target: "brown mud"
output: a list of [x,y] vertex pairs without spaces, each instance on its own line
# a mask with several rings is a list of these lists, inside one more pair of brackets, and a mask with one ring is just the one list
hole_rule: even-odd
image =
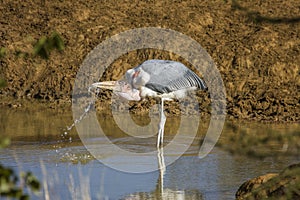
[[[55,108],[71,104],[72,89],[77,72],[82,62],[89,52],[104,40],[123,31],[141,27],[161,27],[175,30],[191,37],[204,47],[211,56],[220,72],[226,87],[227,97],[227,111],[229,117],[241,119],[262,121],[278,121],[291,122],[300,121],[300,4],[299,0],[283,1],[278,0],[266,1],[253,0],[241,1],[180,1],[88,1],[84,0],[72,1],[20,1],[2,0],[0,4],[0,46],[3,50],[0,56],[0,79],[6,81],[6,86],[0,89],[0,105],[21,108],[36,102],[42,102],[51,107]],[[108,79],[118,79],[126,69],[133,67],[148,59],[156,58],[177,60],[181,61],[179,57],[170,53],[147,49],[128,53],[114,62],[106,74]],[[49,59],[33,56],[33,46],[43,35],[48,37],[55,31],[60,34],[65,44],[65,49],[61,52],[51,51]],[[200,111],[208,112],[206,97]],[[132,106],[139,110],[144,102]]]

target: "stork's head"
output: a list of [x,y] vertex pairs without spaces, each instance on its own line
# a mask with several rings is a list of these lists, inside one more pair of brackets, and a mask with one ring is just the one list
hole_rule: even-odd
[[140,93],[140,91],[132,87],[128,82],[122,80],[120,81],[109,81],[99,82],[93,83],[91,87],[93,88],[97,88],[113,90],[113,92],[121,98],[122,98],[129,101],[137,101],[141,100]]
[[125,75],[126,81],[134,88],[139,88],[146,85],[145,84],[150,80],[150,75],[141,68],[139,67],[140,68],[135,68],[127,70],[126,74]]

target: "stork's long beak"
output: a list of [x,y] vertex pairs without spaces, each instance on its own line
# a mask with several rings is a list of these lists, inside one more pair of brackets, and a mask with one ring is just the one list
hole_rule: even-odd
[[105,89],[114,90],[117,88],[117,81],[105,81],[103,82],[97,82],[92,84],[92,87],[97,88]]
[[122,98],[128,100],[132,100],[137,101],[141,100],[140,94],[139,90],[132,88],[127,82],[123,81],[105,81],[103,82],[99,82],[93,83],[89,89],[89,91],[95,89],[99,88],[102,89],[106,89],[113,90],[113,92]]

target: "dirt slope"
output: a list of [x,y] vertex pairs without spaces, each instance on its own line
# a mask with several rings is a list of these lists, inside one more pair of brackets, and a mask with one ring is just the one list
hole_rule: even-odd
[[[7,82],[7,86],[0,89],[1,105],[11,105],[21,99],[39,99],[49,102],[70,103],[72,88],[77,71],[83,60],[89,52],[104,40],[122,31],[140,27],[160,27],[167,28],[184,33],[199,42],[208,52],[218,67],[226,87],[228,104],[228,114],[232,117],[246,119],[281,121],[300,121],[300,4],[299,0],[283,1],[278,0],[266,1],[255,0],[239,1],[193,1],[89,1],[84,0],[72,1],[18,1],[2,0],[0,6],[0,47],[5,48],[5,54],[0,60],[0,78]],[[65,43],[64,52],[52,51],[48,60],[32,56],[33,44],[43,36],[50,36],[53,31],[58,31]],[[124,66],[130,67],[137,65],[140,61],[151,58],[177,59],[177,57],[162,52],[151,50],[130,53],[113,64],[114,69]],[[111,77],[119,78],[119,74],[115,72]],[[12,102],[3,99],[7,97],[13,97]]]

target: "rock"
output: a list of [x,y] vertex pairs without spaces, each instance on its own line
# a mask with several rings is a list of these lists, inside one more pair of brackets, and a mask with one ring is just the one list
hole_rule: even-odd
[[236,200],[253,199],[264,199],[268,198],[277,199],[300,199],[300,163],[289,166],[279,174],[272,173],[260,176],[253,179],[249,180],[242,184],[236,193]]
[[237,199],[243,199],[250,196],[255,189],[260,187],[262,184],[266,182],[272,178],[276,176],[278,176],[278,174],[274,173],[268,173],[270,174],[263,175],[247,181],[241,185],[236,194]]

